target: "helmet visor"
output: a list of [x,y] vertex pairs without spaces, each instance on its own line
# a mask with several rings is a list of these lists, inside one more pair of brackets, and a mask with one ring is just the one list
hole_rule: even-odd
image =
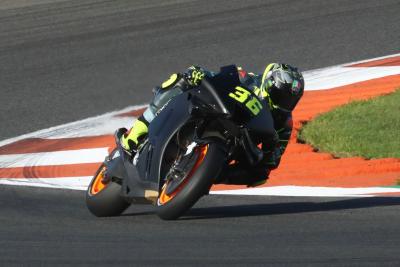
[[288,84],[283,84],[278,82],[271,86],[268,90],[269,95],[274,105],[281,109],[285,111],[291,112],[295,107],[303,94],[303,82],[295,79],[292,83]]

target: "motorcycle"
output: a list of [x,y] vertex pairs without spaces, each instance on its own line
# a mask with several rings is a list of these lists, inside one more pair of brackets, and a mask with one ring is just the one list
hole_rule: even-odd
[[109,216],[118,216],[132,204],[139,203],[150,203],[155,205],[155,211],[160,218],[167,220],[177,219],[193,206],[202,196],[207,194],[213,184],[230,183],[221,179],[221,172],[241,161],[245,161],[251,166],[255,165],[262,159],[263,154],[252,134],[253,129],[258,127],[254,121],[265,119],[268,115],[268,105],[262,101],[250,90],[241,85],[236,65],[221,67],[220,72],[211,78],[204,78],[199,86],[181,93],[173,98],[160,109],[149,126],[147,137],[134,156],[122,149],[119,139],[127,129],[119,129],[115,134],[116,147],[99,167],[88,187],[86,195],[86,203],[90,212],[98,217]]

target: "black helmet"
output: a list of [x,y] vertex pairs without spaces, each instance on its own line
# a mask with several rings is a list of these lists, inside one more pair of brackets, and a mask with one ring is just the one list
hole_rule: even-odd
[[273,106],[280,109],[284,111],[291,112],[295,107],[298,102],[302,96],[304,91],[304,80],[302,75],[300,71],[296,68],[286,64],[278,64],[275,63],[268,65],[266,69],[262,78],[262,90],[268,93]]

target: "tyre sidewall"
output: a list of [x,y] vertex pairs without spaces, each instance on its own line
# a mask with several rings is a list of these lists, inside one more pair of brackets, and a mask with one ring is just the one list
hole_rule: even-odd
[[92,194],[91,191],[94,182],[98,174],[101,170],[105,164],[102,164],[92,179],[88,188],[86,192],[86,203],[88,208],[91,213],[98,217],[117,216],[121,214],[130,204],[120,195],[121,190],[121,186],[117,183],[111,181],[107,184],[105,188],[96,194]]

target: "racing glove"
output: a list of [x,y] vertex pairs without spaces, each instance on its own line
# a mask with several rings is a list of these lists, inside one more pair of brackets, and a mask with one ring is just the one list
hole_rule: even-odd
[[203,78],[204,78],[206,73],[204,69],[200,67],[196,66],[190,66],[184,74],[183,74],[185,79],[190,86],[198,86]]

